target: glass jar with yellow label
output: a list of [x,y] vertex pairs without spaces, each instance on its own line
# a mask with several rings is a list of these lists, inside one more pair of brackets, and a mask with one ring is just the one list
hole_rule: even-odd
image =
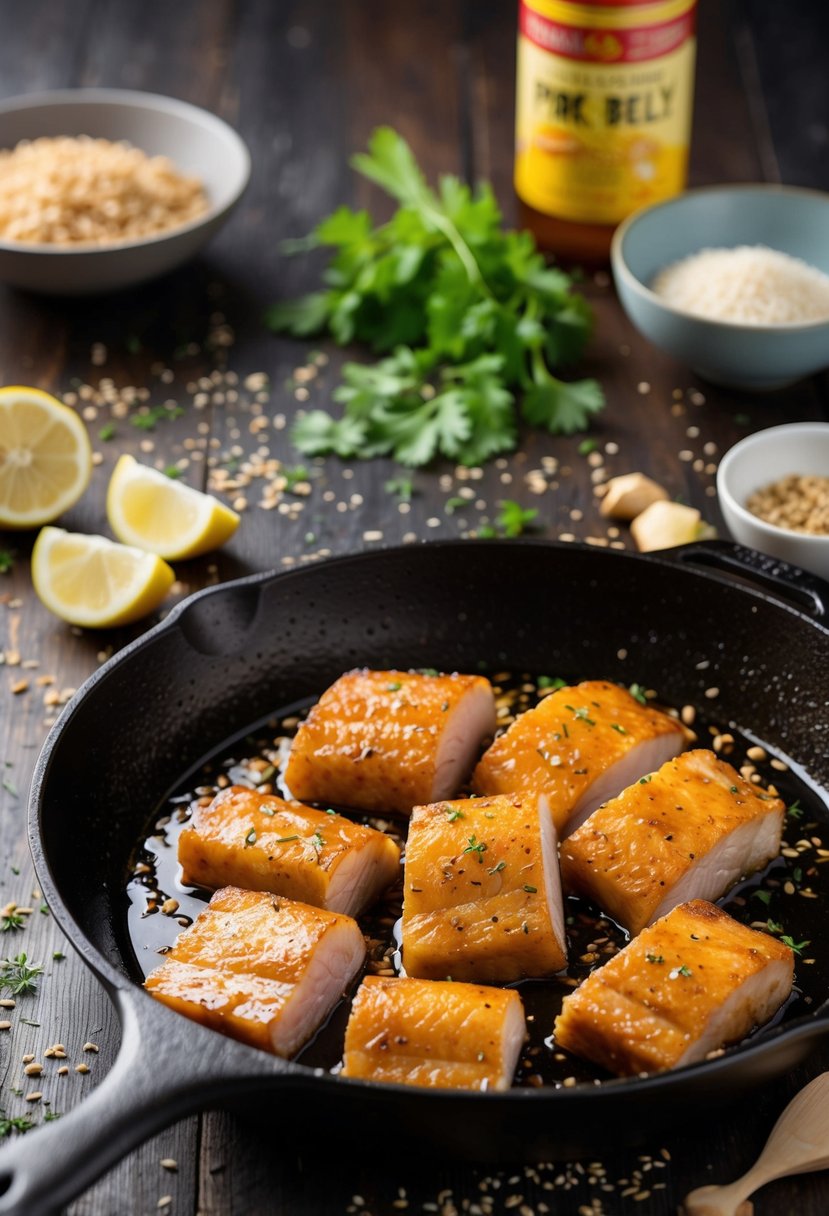
[[522,207],[522,219],[544,247],[571,259],[593,262],[606,260],[614,227],[636,208],[680,193],[686,182],[693,96],[695,0],[520,0],[518,48],[515,187]]

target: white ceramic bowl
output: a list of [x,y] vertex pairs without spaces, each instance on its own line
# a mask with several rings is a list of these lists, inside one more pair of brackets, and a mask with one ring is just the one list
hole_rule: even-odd
[[829,579],[829,536],[810,535],[791,531],[766,522],[749,512],[744,503],[754,492],[788,474],[794,473],[829,477],[829,424],[812,422],[781,425],[754,433],[733,446],[719,464],[717,486],[720,504],[728,528],[735,540]]
[[149,280],[176,268],[194,255],[220,228],[244,192],[250,173],[250,157],[245,144],[234,130],[213,114],[184,102],[154,94],[116,89],[70,89],[21,96],[0,102],[0,148],[12,148],[21,140],[42,136],[87,135],[113,141],[126,140],[149,155],[167,155],[182,173],[201,178],[210,205],[205,215],[166,234],[114,244],[72,247],[0,241],[0,282],[31,291],[63,295],[83,295],[121,289]]

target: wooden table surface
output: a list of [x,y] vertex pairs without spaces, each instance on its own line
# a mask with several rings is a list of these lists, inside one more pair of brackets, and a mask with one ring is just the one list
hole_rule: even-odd
[[[290,466],[299,463],[284,424],[304,402],[327,404],[341,355],[323,342],[329,361],[306,391],[291,375],[308,357],[308,344],[276,339],[260,323],[265,304],[312,287],[318,267],[312,260],[280,258],[279,240],[301,234],[342,201],[381,208],[384,202],[347,168],[347,154],[362,147],[375,124],[391,123],[404,133],[427,170],[490,178],[508,218],[515,214],[511,182],[515,6],[483,0],[280,0],[146,0],[142,4],[0,0],[0,94],[9,95],[51,87],[112,85],[170,94],[209,108],[236,126],[250,146],[255,170],[250,190],[234,219],[200,260],[163,282],[112,299],[45,300],[0,289],[0,381],[40,385],[76,403],[89,428],[98,459],[90,490],[61,523],[71,529],[105,532],[104,494],[112,464],[126,450],[161,467],[177,462],[189,482],[203,488],[213,468],[238,469],[258,449]],[[720,454],[747,432],[785,420],[827,418],[827,380],[810,380],[778,394],[750,396],[714,389],[645,344],[624,318],[604,274],[585,283],[599,322],[584,368],[603,382],[609,405],[594,429],[596,453],[579,455],[578,441],[526,434],[517,453],[464,482],[450,465],[416,473],[410,506],[383,489],[396,468],[387,461],[345,466],[336,459],[312,462],[312,491],[263,510],[264,477],[227,492],[247,504],[238,534],[221,553],[178,566],[178,597],[211,582],[377,544],[457,536],[477,527],[504,497],[536,508],[543,535],[631,544],[608,533],[591,486],[602,477],[642,468],[719,524],[713,474]],[[594,1155],[618,1189],[604,1192],[587,1166],[561,1163],[494,1172],[483,1201],[485,1169],[424,1164],[394,1138],[333,1169],[324,1145],[310,1145],[303,1159],[280,1159],[277,1122],[258,1131],[222,1113],[206,1113],[179,1123],[141,1148],[71,1206],[73,1216],[371,1212],[404,1211],[669,1213],[692,1186],[730,1179],[749,1165],[785,1100],[829,1062],[827,1052],[723,1119],[714,1104],[709,1123],[693,1132],[671,1133],[639,1154],[597,1143]],[[0,544],[16,557],[12,571],[0,576],[0,651],[7,666],[0,679],[0,899],[35,907],[24,931],[3,936],[3,954],[25,952],[46,967],[38,996],[20,999],[0,1040],[0,1108],[39,1123],[49,1110],[64,1116],[108,1070],[118,1047],[118,1027],[101,988],[66,945],[36,891],[25,839],[26,796],[37,751],[70,691],[141,629],[97,634],[68,628],[40,607],[29,581],[30,535],[6,534]],[[829,100],[825,64],[829,17],[824,6],[793,0],[762,14],[708,0],[702,5],[693,154],[693,182],[769,180],[829,189]],[[829,1179],[820,1175],[773,1184],[756,1199],[757,1216],[816,1216],[829,1210]],[[68,1076],[47,1060],[40,1103],[26,1103],[21,1058],[59,1040],[68,1048]],[[130,424],[144,387],[149,406],[175,401],[182,414],[147,431]],[[555,487],[528,476],[551,455],[562,465]],[[449,512],[445,503],[467,484],[477,492],[469,510]]]

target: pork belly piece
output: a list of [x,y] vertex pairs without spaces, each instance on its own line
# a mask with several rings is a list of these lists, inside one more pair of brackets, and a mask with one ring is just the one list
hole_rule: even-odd
[[363,963],[366,944],[355,920],[265,892],[251,892],[229,887],[217,892],[191,926],[180,934],[162,965],[145,980],[145,987],[155,997],[182,1014],[244,1042],[284,1057],[292,1056],[319,1028]]
[[655,773],[642,778],[594,812],[580,828],[563,843],[561,851],[562,880],[567,890],[589,897],[634,935],[681,903],[691,899],[717,900],[740,878],[764,867],[779,851],[785,803],[742,779],[733,767],[706,750],[693,750],[667,762]]
[[468,776],[483,740],[494,733],[496,720],[492,687],[484,677],[465,675],[426,675],[403,671],[371,671],[364,669],[343,674],[322,696],[296,734],[284,777],[292,795],[303,800],[332,803],[383,813],[393,812],[408,815],[414,805],[453,796]]
[[689,735],[681,723],[668,715],[640,703],[624,689],[606,681],[587,681],[575,686],[562,688],[546,696],[536,707],[522,714],[485,752],[473,773],[473,790],[479,794],[530,793],[546,794],[559,836],[563,838],[578,828],[597,806],[681,751]]
[[503,1090],[509,1087],[526,1032],[523,1004],[517,992],[462,983],[367,976],[356,994],[346,1031],[343,1076],[425,1087],[482,1090]]
[[250,890],[265,890],[333,911],[355,916],[372,903],[398,875],[400,852],[395,843],[382,832],[356,824],[339,815],[296,804],[243,787],[230,787],[220,792],[208,806],[195,806],[191,819],[179,836],[178,855],[184,882],[214,888],[231,885]]
[[500,796],[444,802],[414,808],[406,844],[402,932],[403,964],[408,975],[436,979],[448,978],[484,982],[510,982],[521,978],[550,975],[566,965],[566,944],[555,830],[545,799],[534,796]]
[[711,1051],[741,1039],[754,1027],[764,1024],[787,998],[793,984],[793,952],[777,939],[744,926],[707,901],[695,900],[679,906],[639,935],[608,963],[591,974],[565,1001],[555,1024],[555,1044],[623,1076],[652,1073],[700,1061]]

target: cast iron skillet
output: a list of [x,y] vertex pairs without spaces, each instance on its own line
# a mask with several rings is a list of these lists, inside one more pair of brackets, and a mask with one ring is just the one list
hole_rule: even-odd
[[105,664],[80,690],[51,733],[37,764],[30,802],[30,839],[38,879],[57,922],[112,996],[121,1022],[123,1043],[114,1067],[92,1095],[66,1117],[0,1151],[0,1214],[38,1216],[58,1210],[143,1139],[185,1114],[212,1104],[254,1109],[285,1137],[288,1127],[315,1138],[352,1129],[366,1147],[374,1134],[450,1154],[516,1161],[594,1153],[605,1137],[647,1136],[678,1110],[689,1114],[784,1073],[829,1032],[828,1005],[715,1060],[650,1078],[563,1089],[519,1089],[487,1095],[370,1085],[272,1058],[182,1018],[143,993],[128,966],[123,889],[129,857],[151,814],[183,777],[232,734],[283,706],[317,694],[351,665],[552,671],[650,684],[670,703],[702,702],[705,687],[719,685],[718,718],[745,727],[804,768],[815,786],[829,785],[829,586],[780,563],[720,542],[652,556],[524,540],[513,542],[450,542],[364,553],[285,573],[258,575],[201,592],[178,606],[165,621]]

